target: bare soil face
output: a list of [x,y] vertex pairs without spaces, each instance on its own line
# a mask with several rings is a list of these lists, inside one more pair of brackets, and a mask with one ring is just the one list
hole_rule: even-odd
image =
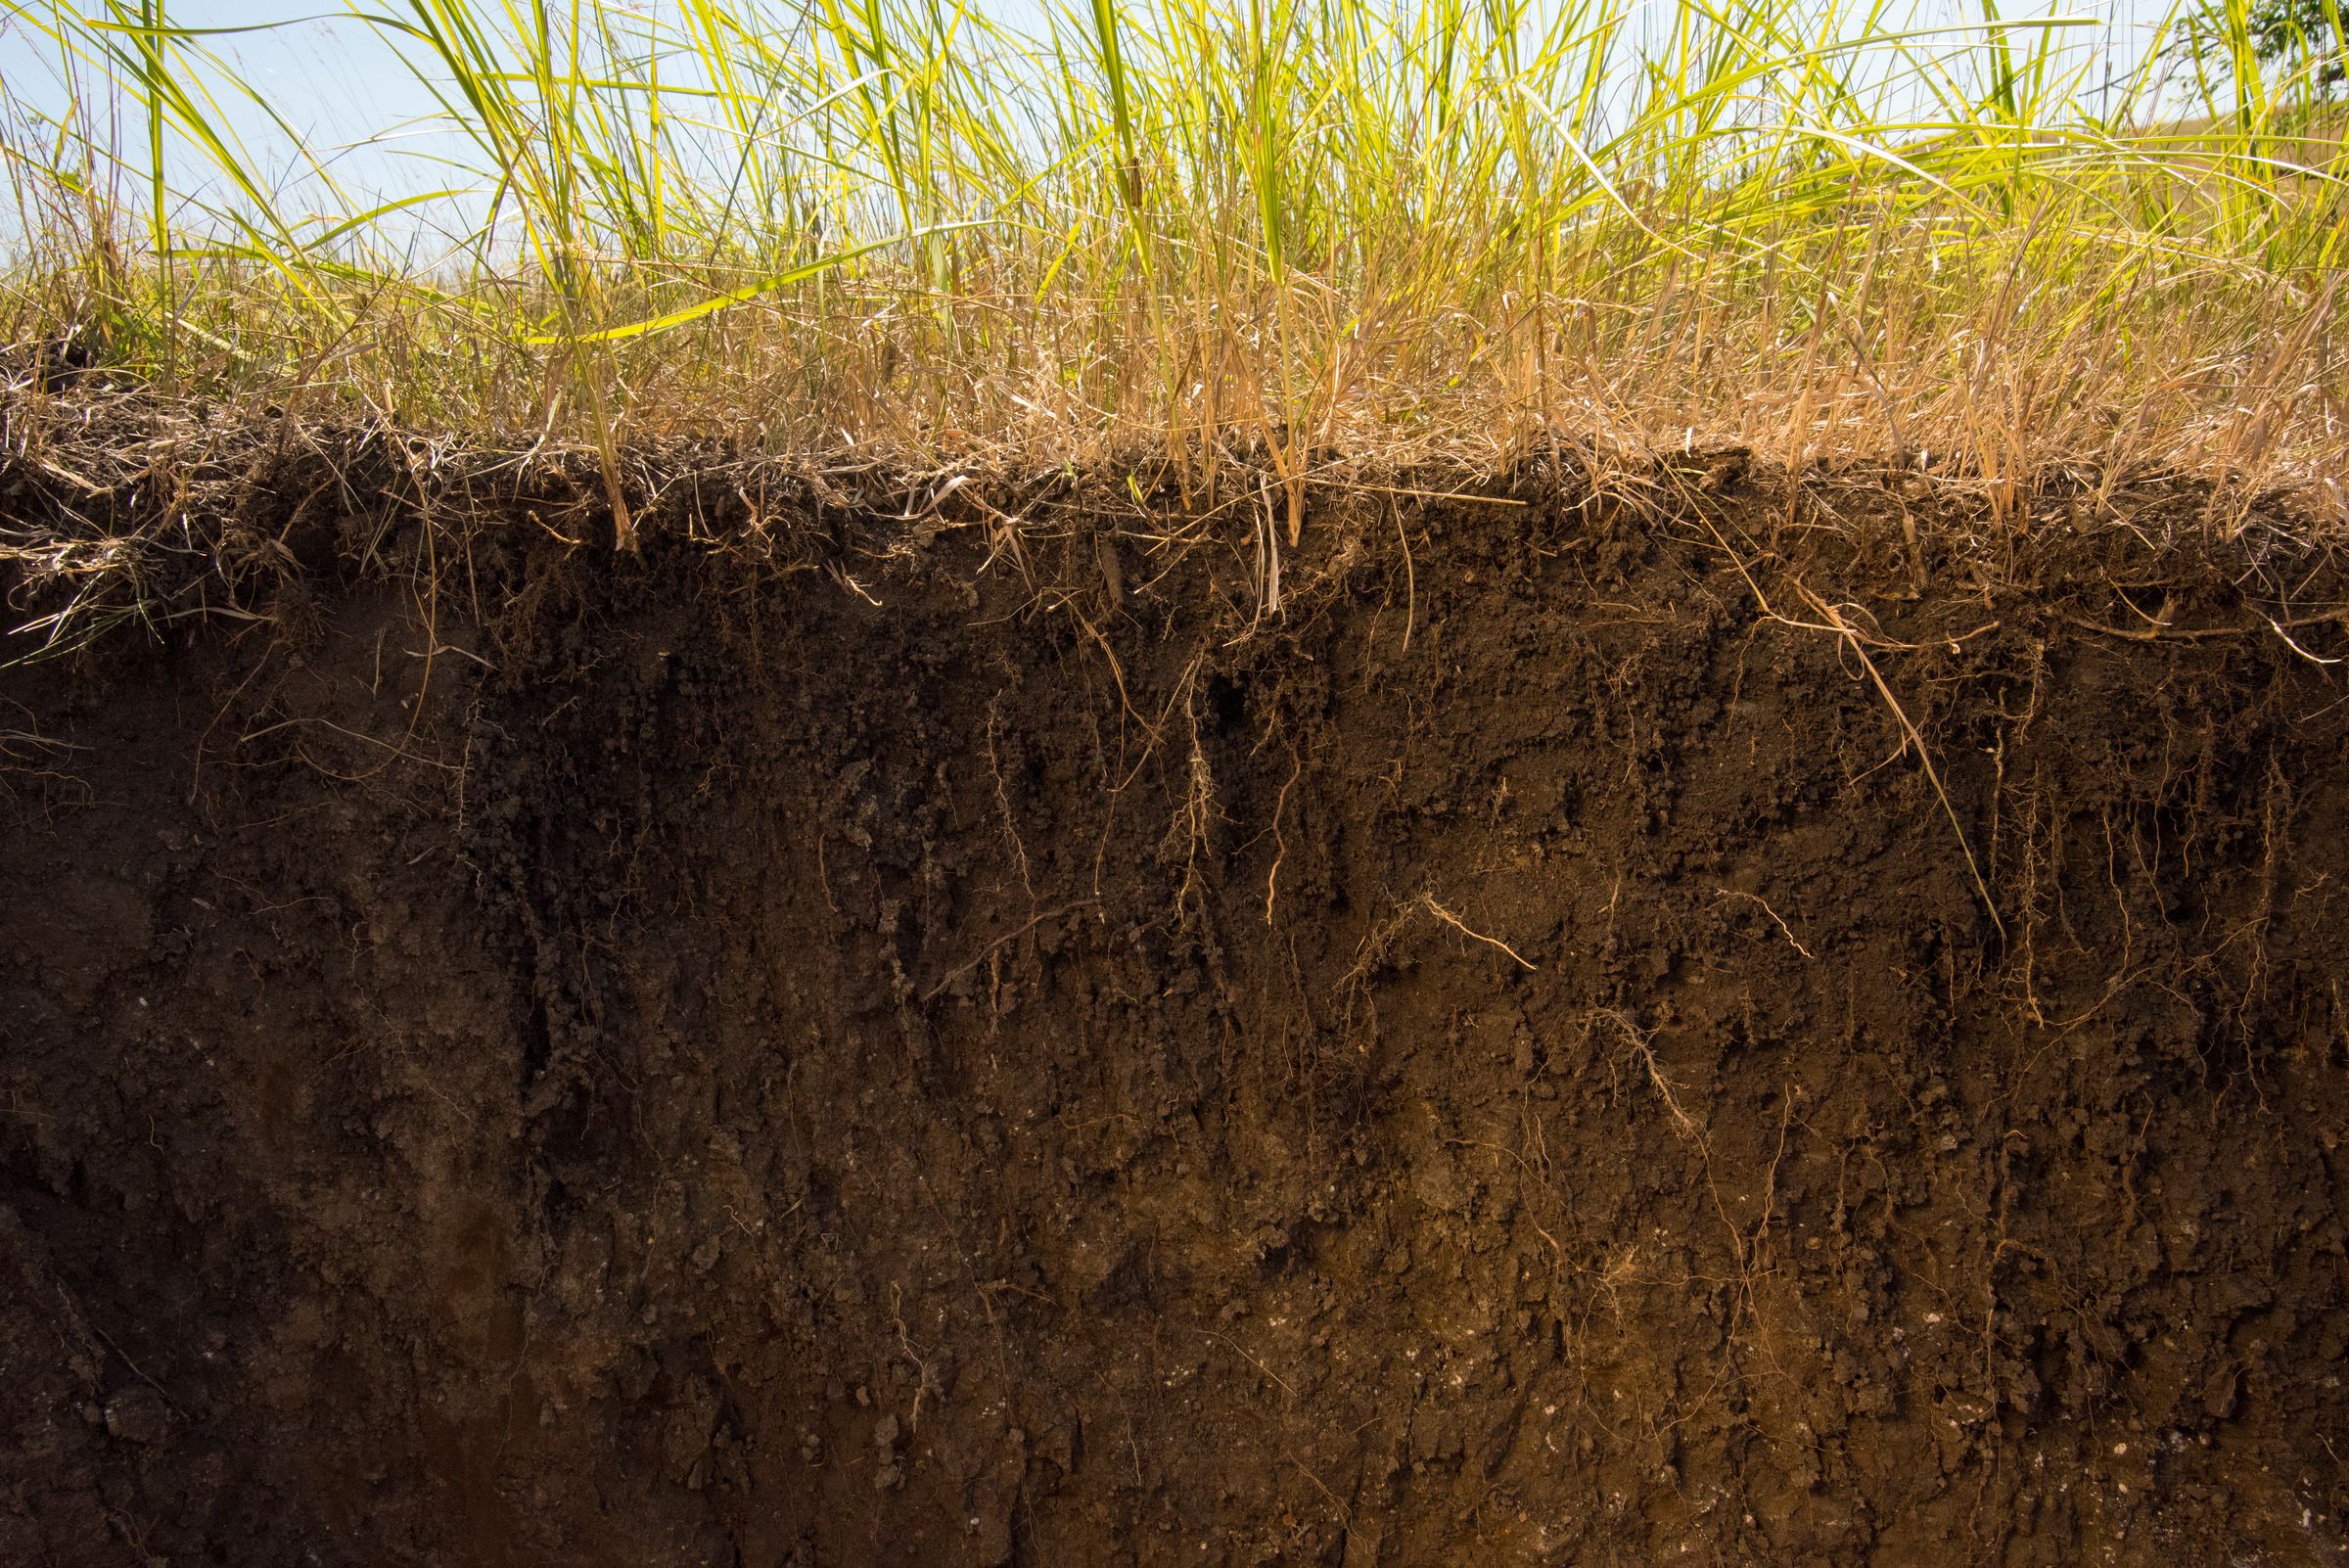
[[[1911,538],[1898,485],[1700,494],[1650,514],[1530,476],[1509,507],[1377,495],[1330,501],[1284,558],[1284,613],[1264,614],[1262,547],[1245,529],[1174,557],[1108,524],[1029,543],[1028,577],[960,531],[830,511],[788,568],[671,540],[630,558],[562,547],[522,509],[434,552],[434,599],[361,573],[344,522],[296,517],[269,620],[0,672],[11,750],[0,890],[0,1558],[12,1563],[1023,1564],[2321,1563],[2349,1550],[2349,1273],[2341,1210],[2349,1112],[2349,766],[2334,576],[2278,545],[2161,543],[2194,498],[2148,501],[2128,529],[2081,515],[1991,553]],[[413,527],[367,554],[423,565]]]

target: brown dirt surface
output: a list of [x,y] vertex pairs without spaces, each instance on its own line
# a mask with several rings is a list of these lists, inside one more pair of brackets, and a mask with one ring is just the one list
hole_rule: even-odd
[[1022,534],[841,485],[735,502],[786,549],[733,550],[669,527],[633,557],[561,543],[552,514],[508,493],[459,530],[272,476],[251,497],[234,608],[0,673],[0,1562],[34,1564],[2321,1564],[2349,1552],[2349,1267],[2341,1209],[2349,1114],[2349,775],[2339,573],[2301,533],[2258,522],[2216,543],[2193,491],[2038,496],[2025,511],[1886,475],[1798,484],[1720,462],[1686,484],[1604,489],[1534,467],[1480,499],[1316,491],[1293,544],[1270,507],[1113,486]]

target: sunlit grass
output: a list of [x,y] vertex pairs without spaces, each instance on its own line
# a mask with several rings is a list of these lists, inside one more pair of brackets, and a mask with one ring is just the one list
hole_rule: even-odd
[[610,473],[630,440],[707,433],[780,450],[860,444],[915,456],[1065,462],[1159,453],[1188,485],[1242,449],[1297,486],[1316,466],[1492,459],[1535,441],[1638,448],[1738,439],[1784,460],[1921,454],[2008,494],[2050,464],[2172,468],[2323,488],[2347,477],[2349,388],[2334,325],[2348,166],[2322,82],[2340,36],[2263,69],[2240,0],[2174,18],[2118,74],[2088,19],[1738,0],[1635,9],[1619,1],[1077,0],[1023,34],[947,0],[821,0],[800,7],[429,0],[356,9],[345,24],[390,37],[442,109],[428,173],[395,194],[342,189],[327,149],[305,149],[300,179],[272,188],[229,127],[255,115],[212,39],[175,28],[159,0],[89,11],[0,0],[54,52],[72,89],[57,113],[12,98],[5,153],[23,238],[1,301],[21,397],[68,394],[45,363],[89,360],[115,381],[220,408],[270,406],[477,438],[589,441]]

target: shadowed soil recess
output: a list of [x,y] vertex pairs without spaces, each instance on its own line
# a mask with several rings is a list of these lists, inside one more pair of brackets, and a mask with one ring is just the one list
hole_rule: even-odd
[[791,545],[755,556],[651,528],[641,555],[569,548],[522,503],[454,533],[304,510],[253,525],[302,566],[245,600],[257,622],[189,621],[1,674],[0,1032],[0,1558],[11,1563],[1016,1564],[2321,1563],[2349,1546],[2349,1303],[2339,1145],[2349,1123],[2349,794],[2338,576],[2261,520],[2216,546],[2194,493],[2051,499],[1970,532],[1966,501],[1872,479],[1798,488],[1726,465],[1668,504],[1526,473],[1479,502],[1371,491],[1314,496],[1298,544],[1232,506],[1171,548],[1122,483],[1010,547],[874,495],[766,526]]

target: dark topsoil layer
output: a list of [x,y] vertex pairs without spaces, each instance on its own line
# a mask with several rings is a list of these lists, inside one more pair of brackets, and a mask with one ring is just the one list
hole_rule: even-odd
[[2349,1279],[2341,1206],[2349,1111],[2349,792],[2338,576],[2265,529],[2211,546],[2188,492],[2135,496],[2127,522],[2060,496],[1967,548],[1960,506],[1876,480],[1802,488],[1724,470],[1665,506],[1520,475],[1514,508],[1374,493],[1318,496],[1272,617],[1243,507],[1186,551],[1152,550],[1129,501],[988,561],[983,530],[804,509],[760,554],[660,537],[634,557],[566,547],[519,501],[460,536],[303,510],[250,622],[197,621],[0,674],[0,1561],[12,1563],[1224,1564],[2334,1562],[2349,1545]]

